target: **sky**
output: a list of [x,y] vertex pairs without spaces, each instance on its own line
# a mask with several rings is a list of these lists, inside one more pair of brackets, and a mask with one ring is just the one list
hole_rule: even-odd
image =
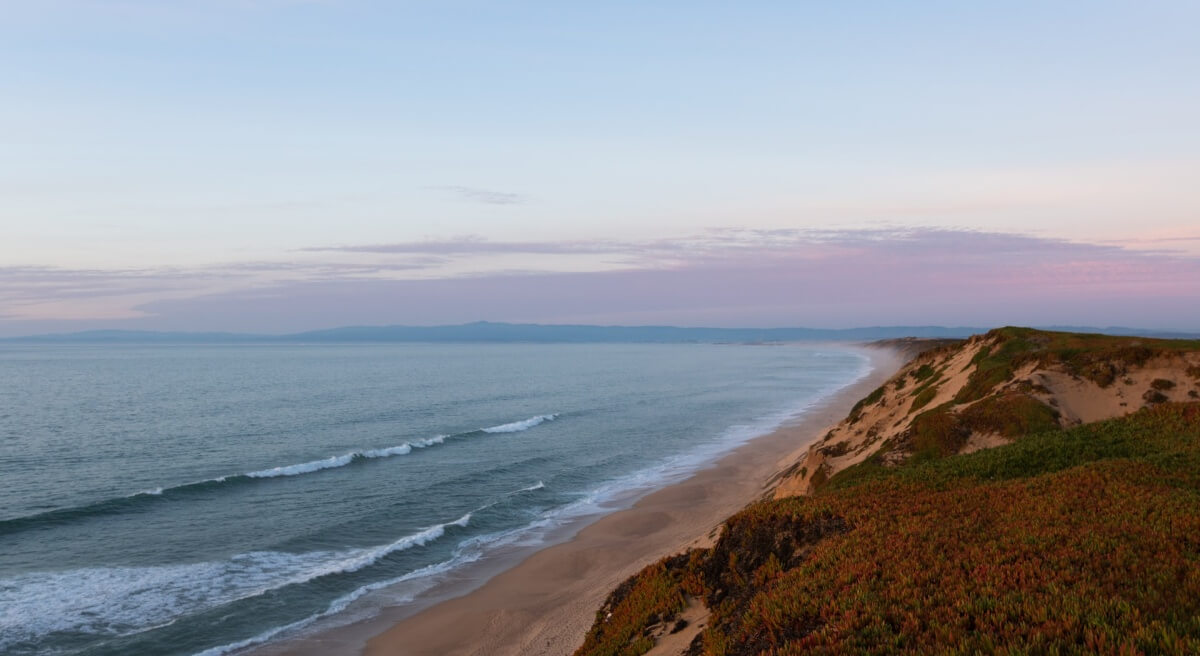
[[286,332],[349,325],[457,323],[476,320],[569,323],[846,327],[869,325],[1116,325],[1200,332],[1200,4],[1191,1],[881,2],[600,2],[291,0],[0,0],[0,336],[106,328]]

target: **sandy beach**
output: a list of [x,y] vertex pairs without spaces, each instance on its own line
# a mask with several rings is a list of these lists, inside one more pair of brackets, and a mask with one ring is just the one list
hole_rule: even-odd
[[885,380],[902,364],[903,356],[889,349],[863,348],[872,361],[871,374],[819,403],[793,422],[748,443],[688,479],[648,494],[631,507],[597,519],[569,540],[537,551],[514,567],[498,573],[471,592],[438,603],[410,617],[389,621],[388,610],[370,622],[269,647],[262,652],[297,654],[353,653],[363,650],[362,635],[374,635],[364,645],[367,656],[502,655],[569,654],[581,644],[599,606],[614,587],[646,565],[666,555],[710,543],[723,519],[764,494],[767,481],[786,459],[798,453],[846,414],[853,404]]

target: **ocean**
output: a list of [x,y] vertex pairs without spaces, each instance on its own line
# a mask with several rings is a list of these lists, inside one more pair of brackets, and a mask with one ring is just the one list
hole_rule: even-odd
[[868,359],[856,350],[834,346],[673,344],[25,345],[0,345],[0,654],[216,655],[369,616],[381,607],[414,603],[443,577],[513,545],[535,545],[682,477],[736,446],[770,430],[869,371]]

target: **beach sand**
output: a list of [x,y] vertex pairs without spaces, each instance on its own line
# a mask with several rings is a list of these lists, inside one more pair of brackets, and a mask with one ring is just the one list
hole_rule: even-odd
[[787,464],[785,458],[800,451],[846,415],[852,406],[901,367],[905,356],[892,349],[862,348],[872,361],[872,373],[808,410],[793,423],[751,441],[690,478],[646,495],[630,508],[601,517],[567,541],[537,551],[512,568],[496,574],[468,593],[439,602],[405,619],[389,621],[387,612],[355,630],[337,630],[267,648],[271,654],[355,654],[361,649],[363,632],[370,631],[364,652],[369,656],[534,655],[566,655],[579,647],[602,602],[618,584],[648,564],[689,547],[710,545],[724,519],[765,494],[768,479]]

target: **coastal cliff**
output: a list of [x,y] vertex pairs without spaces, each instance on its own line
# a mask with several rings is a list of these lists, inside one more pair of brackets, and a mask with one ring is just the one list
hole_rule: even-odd
[[1200,653],[1200,357],[1200,342],[1047,332],[1021,328],[1004,328],[920,353],[811,446],[794,455],[773,480],[771,496],[728,518],[715,544],[661,560],[619,586],[605,603],[577,656],[658,654],[717,655],[828,653],[992,653],[997,651],[1083,653]]

